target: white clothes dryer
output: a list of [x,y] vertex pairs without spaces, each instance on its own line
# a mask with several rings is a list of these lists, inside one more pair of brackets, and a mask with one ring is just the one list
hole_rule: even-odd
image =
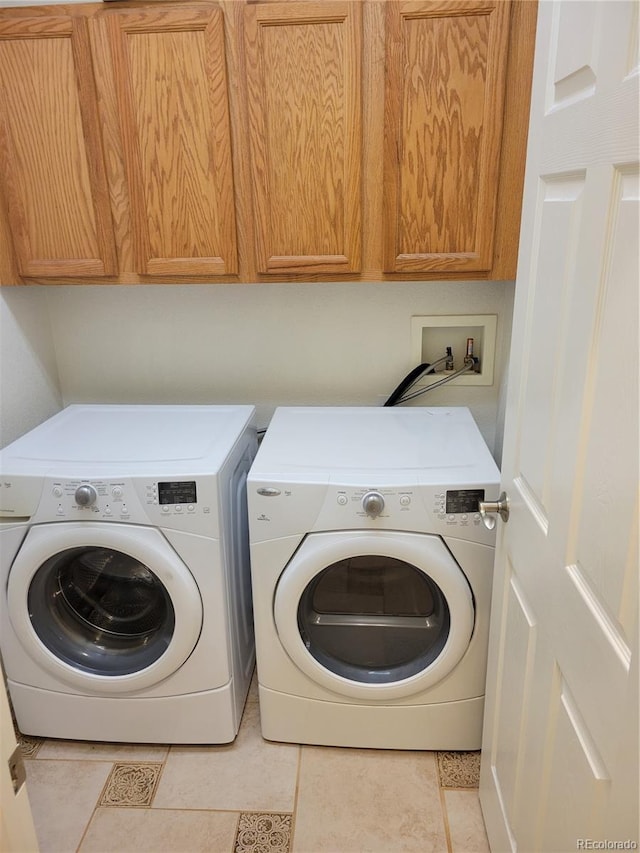
[[246,477],[257,448],[252,406],[160,406],[72,405],[0,451],[0,645],[9,691],[20,732],[30,735],[69,739],[158,743],[227,743],[236,737],[255,661],[246,504]]
[[497,497],[499,472],[468,408],[309,408],[277,408],[247,479],[259,694],[263,736],[269,740],[352,747],[463,750],[480,748],[481,739],[495,533],[483,525],[478,502]]

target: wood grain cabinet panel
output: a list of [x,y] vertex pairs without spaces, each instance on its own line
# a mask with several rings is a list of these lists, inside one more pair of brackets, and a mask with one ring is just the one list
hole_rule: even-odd
[[106,12],[96,25],[107,26],[126,171],[136,271],[141,275],[176,276],[223,276],[236,274],[238,266],[230,126],[225,59],[224,22],[220,7],[186,4],[182,7],[150,7]]
[[1,283],[82,281],[123,283],[297,280],[513,279],[515,275],[536,13],[536,0],[277,0],[265,2],[235,0],[152,3],[84,4],[0,9],[0,247]]
[[247,5],[245,13],[246,51],[251,164],[253,187],[257,268],[259,273],[353,273],[361,268],[361,158],[362,136],[361,92],[361,3],[348,2],[315,3],[290,2]]
[[0,165],[14,250],[20,275],[27,278],[106,276],[116,273],[117,260],[100,138],[94,81],[87,26],[84,19],[45,15],[40,17],[16,17],[0,20]]
[[386,16],[386,51],[383,234],[383,260],[385,272],[487,272],[491,270],[496,219],[508,50],[510,7],[508,0],[434,0],[430,2],[388,2]]

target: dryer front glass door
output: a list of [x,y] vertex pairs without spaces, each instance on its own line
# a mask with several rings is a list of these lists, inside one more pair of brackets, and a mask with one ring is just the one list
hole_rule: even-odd
[[110,548],[89,546],[69,549],[49,558],[34,575],[28,591],[28,610],[33,627],[43,644],[59,658],[82,671],[103,675],[124,675],[147,668],[166,651],[173,633],[175,622],[174,610],[166,588],[150,568],[130,555]]
[[450,625],[449,607],[441,590],[429,576],[404,561],[384,556],[364,555],[338,561],[321,572],[306,588],[301,597],[298,609],[298,624],[302,638],[310,654],[328,669],[347,678],[366,683],[386,683],[401,680],[424,670],[436,659],[447,641]]
[[287,654],[302,672],[321,685],[343,695],[370,700],[402,698],[418,692],[448,676],[467,651],[475,623],[473,597],[466,576],[442,540],[436,536],[395,531],[346,531],[308,534],[284,570],[275,589],[274,619],[278,637]]

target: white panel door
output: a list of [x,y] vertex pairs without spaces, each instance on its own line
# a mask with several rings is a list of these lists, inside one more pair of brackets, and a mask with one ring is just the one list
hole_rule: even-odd
[[0,831],[0,849],[6,853],[35,853],[39,850],[25,782],[20,776],[24,768],[21,756],[17,761],[19,766],[16,770],[16,751],[17,743],[10,708],[3,678],[0,678]]
[[510,500],[511,515],[498,537],[481,777],[481,800],[492,851],[570,851],[588,848],[592,842],[638,842],[638,236],[638,4],[633,2],[546,2],[540,2],[537,46],[509,385],[502,484]]

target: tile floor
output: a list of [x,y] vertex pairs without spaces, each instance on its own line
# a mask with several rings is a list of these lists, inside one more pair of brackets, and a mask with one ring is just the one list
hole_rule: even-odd
[[175,853],[363,853],[368,850],[383,853],[472,853],[489,850],[478,800],[479,753],[447,753],[351,749],[275,744],[261,739],[257,691],[253,683],[238,736],[234,744],[223,746],[146,746],[60,741],[20,737],[27,770],[27,786],[42,853],[127,853]]

